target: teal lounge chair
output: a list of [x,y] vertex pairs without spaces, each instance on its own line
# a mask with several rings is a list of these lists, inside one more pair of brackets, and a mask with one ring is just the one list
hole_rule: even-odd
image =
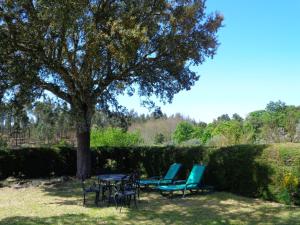
[[169,168],[166,174],[163,178],[157,177],[152,177],[148,179],[143,179],[139,180],[139,183],[141,187],[145,187],[161,185],[164,184],[164,185],[171,184],[172,184],[178,172],[182,165],[179,163],[173,163]]
[[183,193],[183,197],[184,197],[187,190],[191,191],[192,192],[194,190],[198,191],[201,188],[200,183],[204,172],[206,167],[204,165],[196,164],[195,164],[192,169],[187,180],[177,181],[174,182],[174,184],[166,185],[159,185],[157,188],[161,193],[163,196],[165,193],[169,193],[172,195],[173,192],[176,191],[182,191]]

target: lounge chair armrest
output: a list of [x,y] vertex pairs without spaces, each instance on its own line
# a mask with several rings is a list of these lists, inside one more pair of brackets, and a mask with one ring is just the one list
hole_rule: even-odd
[[186,182],[186,180],[177,180],[172,183],[176,184],[185,184]]

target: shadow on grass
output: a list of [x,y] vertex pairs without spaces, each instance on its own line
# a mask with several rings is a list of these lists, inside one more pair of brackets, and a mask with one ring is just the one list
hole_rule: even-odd
[[12,217],[1,220],[0,223],[2,225],[34,225],[41,224],[46,225],[61,224],[65,225],[82,224],[116,224],[112,221],[116,219],[113,217],[106,217],[105,220],[99,217],[98,218],[94,217],[91,217],[85,214],[65,214],[65,215],[49,217]]
[[[101,210],[107,210],[107,207],[95,207],[92,200],[88,202],[87,208],[92,208],[100,211],[94,215],[82,213],[64,214],[60,216],[40,217],[9,217],[0,221],[0,224],[15,224],[19,225],[52,224],[208,224],[212,224],[216,225],[223,224],[300,224],[300,209],[297,207],[291,207],[275,204],[266,204],[259,200],[251,199],[221,192],[217,193],[204,195],[189,195],[185,198],[181,198],[177,197],[172,199],[165,198],[156,193],[143,193],[142,197],[138,205],[138,209],[132,208],[126,208],[121,213],[113,207],[109,208],[109,212],[102,215]],[[79,183],[75,182],[66,182],[68,183],[44,188],[47,194],[62,197],[60,201],[55,204],[77,205],[82,202],[81,190]]]
[[16,225],[51,224],[218,224],[290,224],[300,224],[299,213],[294,213],[298,208],[292,208],[287,212],[289,215],[282,216],[282,210],[286,210],[286,206],[278,207],[257,207],[255,202],[245,198],[233,196],[223,193],[218,193],[208,196],[190,196],[184,199],[166,199],[153,193],[139,204],[139,209],[130,208],[120,213],[114,213],[113,215],[101,216],[92,216],[85,214],[67,214],[59,216],[45,217],[10,217],[0,221],[0,224],[18,224]]
[[[299,214],[300,216],[299,208],[289,208],[288,210],[286,206],[279,207],[278,206],[258,206],[259,202],[260,201],[236,196],[225,193],[215,193],[215,194],[203,196],[198,196],[192,195],[184,199],[177,198],[175,199],[157,199],[162,197],[157,197],[150,199],[148,205],[142,205],[141,210],[135,211],[132,210],[128,212],[127,216],[129,220],[140,221],[144,223],[148,221],[159,224],[250,224],[300,224]],[[285,215],[286,212],[289,215]]]

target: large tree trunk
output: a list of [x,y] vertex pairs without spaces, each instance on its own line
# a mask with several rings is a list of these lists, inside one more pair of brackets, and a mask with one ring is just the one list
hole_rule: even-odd
[[91,158],[90,141],[91,119],[92,114],[88,109],[87,111],[87,107],[83,107],[82,111],[76,115],[76,123],[77,145],[77,175],[76,173],[77,178],[82,179],[83,179],[87,178],[91,176]]
[[84,179],[91,176],[91,159],[90,140],[90,130],[86,130],[82,131],[78,129],[77,130],[77,174],[77,178]]

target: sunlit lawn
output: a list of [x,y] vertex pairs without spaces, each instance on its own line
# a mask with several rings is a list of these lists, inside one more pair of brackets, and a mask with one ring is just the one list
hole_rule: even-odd
[[94,206],[93,201],[94,195],[90,196],[87,207],[83,207],[80,186],[77,182],[70,181],[61,184],[49,186],[30,187],[17,189],[10,187],[0,188],[0,224],[20,224],[24,225],[35,224],[265,224],[300,224],[300,208],[285,206],[280,204],[267,202],[260,200],[241,197],[226,193],[222,193],[190,195],[183,199],[178,197],[171,199],[164,198],[157,193],[143,193],[138,204],[138,209],[132,208],[124,208],[121,213],[112,206],[102,205],[98,208]]

